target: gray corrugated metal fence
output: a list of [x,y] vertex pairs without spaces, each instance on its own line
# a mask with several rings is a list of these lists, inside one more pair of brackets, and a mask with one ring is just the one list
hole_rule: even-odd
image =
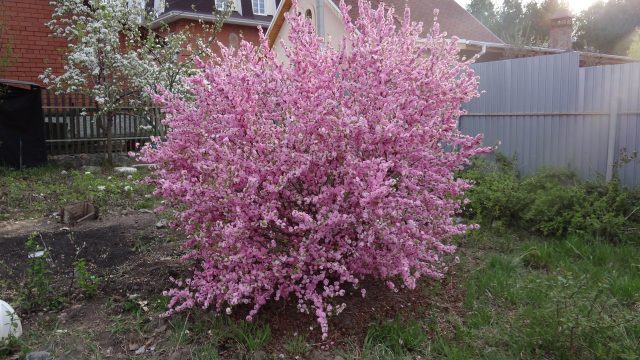
[[[569,168],[586,178],[593,178],[598,176],[611,177],[614,164],[620,164],[620,152],[625,150],[628,155],[640,150],[640,63],[579,68],[579,53],[571,52],[563,54],[507,60],[472,65],[480,79],[481,96],[465,106],[468,113],[460,119],[460,129],[467,134],[484,133],[486,146],[500,143],[498,150],[507,155],[517,157],[519,170],[523,173],[530,173],[541,167]],[[619,168],[619,176],[625,185],[640,185],[640,164],[635,160]]]

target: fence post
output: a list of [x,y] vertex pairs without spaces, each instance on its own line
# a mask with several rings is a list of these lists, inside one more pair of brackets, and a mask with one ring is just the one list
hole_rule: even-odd
[[615,148],[617,135],[618,111],[619,98],[616,93],[616,96],[611,97],[609,117],[609,127],[608,146],[607,161],[606,178],[605,178],[607,182],[611,181],[613,177],[614,168],[615,164]]

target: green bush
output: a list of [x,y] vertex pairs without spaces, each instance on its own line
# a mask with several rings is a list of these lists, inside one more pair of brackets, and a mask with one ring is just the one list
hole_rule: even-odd
[[497,223],[506,226],[512,226],[516,224],[519,214],[522,210],[521,205],[522,201],[518,174],[513,164],[504,157],[498,155],[495,162],[490,162],[482,158],[475,158],[472,166],[464,172],[463,177],[472,181],[477,185],[466,193],[470,202],[465,208],[465,215],[484,225],[493,225]]
[[525,229],[535,231],[547,236],[563,236],[567,234],[572,225],[581,214],[581,208],[586,201],[583,189],[579,185],[579,180],[574,174],[567,171],[556,171],[542,170],[532,176],[526,178],[521,181],[521,196],[523,200],[521,218],[521,224]]
[[465,209],[465,216],[485,226],[502,226],[521,229],[546,236],[584,235],[601,238],[616,242],[640,239],[640,191],[623,188],[617,178],[607,183],[601,180],[583,181],[576,174],[566,170],[554,170],[544,169],[526,177],[520,177],[513,162],[501,155],[497,155],[495,163],[479,158],[461,176],[473,181],[476,186],[467,193],[470,202]]

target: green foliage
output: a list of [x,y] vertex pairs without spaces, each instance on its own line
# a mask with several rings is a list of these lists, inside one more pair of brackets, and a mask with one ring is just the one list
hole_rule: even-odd
[[638,209],[640,194],[638,190],[627,189],[621,186],[617,177],[607,183],[601,180],[583,181],[573,173],[565,170],[541,170],[531,176],[523,177],[518,176],[514,164],[503,156],[497,155],[496,162],[477,159],[472,166],[463,173],[463,177],[474,181],[476,186],[467,193],[470,202],[465,208],[465,215],[484,226],[499,226],[525,230],[546,236],[563,237],[569,235],[579,235],[602,238],[613,242],[634,241],[640,238],[640,213]]
[[426,332],[417,321],[410,321],[399,318],[379,324],[375,324],[369,327],[364,342],[364,351],[371,351],[376,348],[381,346],[393,354],[398,356],[403,355],[416,350],[426,341]]
[[90,273],[87,268],[86,260],[81,258],[73,262],[74,272],[74,281],[76,286],[83,292],[86,297],[92,297],[96,295],[100,281],[98,277]]
[[301,336],[294,334],[293,338],[285,344],[285,350],[291,355],[295,357],[300,357],[306,355],[310,351],[310,347],[305,336]]
[[253,322],[242,321],[232,327],[231,337],[237,341],[241,345],[250,353],[257,351],[263,348],[266,343],[271,339],[271,331],[269,325],[261,326]]
[[9,358],[9,356],[18,352],[22,350],[24,345],[20,339],[11,335],[6,338],[0,341],[0,355],[3,358]]
[[575,31],[577,48],[581,50],[586,50],[611,54],[626,55],[632,41],[634,31],[640,24],[640,0],[609,0],[605,2],[596,2],[578,16],[576,20],[577,26]]
[[566,171],[549,171],[543,170],[521,181],[520,195],[523,200],[521,208],[522,223],[525,229],[537,231],[544,235],[563,236],[571,229],[575,218],[580,216],[580,209],[584,202],[585,196],[583,189],[577,186],[579,181],[575,175]]
[[466,194],[470,202],[465,208],[465,215],[478,221],[483,225],[494,225],[494,221],[501,225],[510,226],[515,224],[522,209],[521,206],[522,202],[518,175],[513,163],[497,153],[495,162],[489,162],[482,158],[476,158],[472,167],[466,170],[463,177],[473,181],[476,185]]
[[48,262],[49,256],[49,251],[38,243],[37,240],[40,235],[37,233],[33,233],[26,242],[25,246],[28,254],[27,263],[23,284],[19,291],[19,301],[21,308],[28,312],[44,308],[57,308],[62,305],[62,301],[53,294],[52,287],[52,276]]

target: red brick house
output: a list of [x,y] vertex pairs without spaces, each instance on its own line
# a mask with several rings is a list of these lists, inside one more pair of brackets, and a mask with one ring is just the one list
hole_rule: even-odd
[[[51,18],[53,9],[49,4],[49,0],[0,0],[0,21],[2,28],[0,35],[0,49],[7,45],[12,49],[7,67],[0,68],[0,79],[9,79],[40,83],[38,77],[45,69],[51,67],[57,74],[63,70],[63,59],[62,54],[66,46],[65,40],[52,36],[51,30],[45,25]],[[248,41],[258,42],[258,27],[262,27],[266,32],[280,0],[235,0],[234,10],[218,35],[218,40],[226,44],[234,44],[242,38]],[[225,1],[217,0],[167,0],[163,8],[159,0],[148,0],[148,8],[154,8],[158,15],[157,20],[150,24],[151,28],[158,29],[165,25],[172,31],[178,31],[190,26],[193,32],[201,28],[199,21],[210,22],[214,19],[213,12],[216,7],[224,6]]]
[[[231,0],[234,10],[226,20],[221,32],[217,35],[217,39],[226,45],[236,45],[242,38],[247,41],[257,43],[259,38],[258,31],[259,26],[266,32],[281,0]],[[189,27],[192,32],[202,31],[200,22],[211,23],[214,19],[213,13],[218,9],[222,9],[228,1],[222,0],[166,0],[164,8],[160,5],[163,1],[155,0],[154,5],[158,18],[150,25],[152,29],[158,29],[163,26],[167,26],[170,31],[179,31]]]
[[45,69],[51,67],[55,71],[62,72],[63,65],[61,53],[66,46],[65,40],[51,36],[51,30],[44,24],[51,19],[52,9],[48,0],[3,0],[0,11],[0,22],[3,26],[3,30],[0,35],[0,48],[8,45],[11,49],[11,55],[8,61],[8,66],[0,69],[0,78],[18,80],[39,83],[38,77]]

